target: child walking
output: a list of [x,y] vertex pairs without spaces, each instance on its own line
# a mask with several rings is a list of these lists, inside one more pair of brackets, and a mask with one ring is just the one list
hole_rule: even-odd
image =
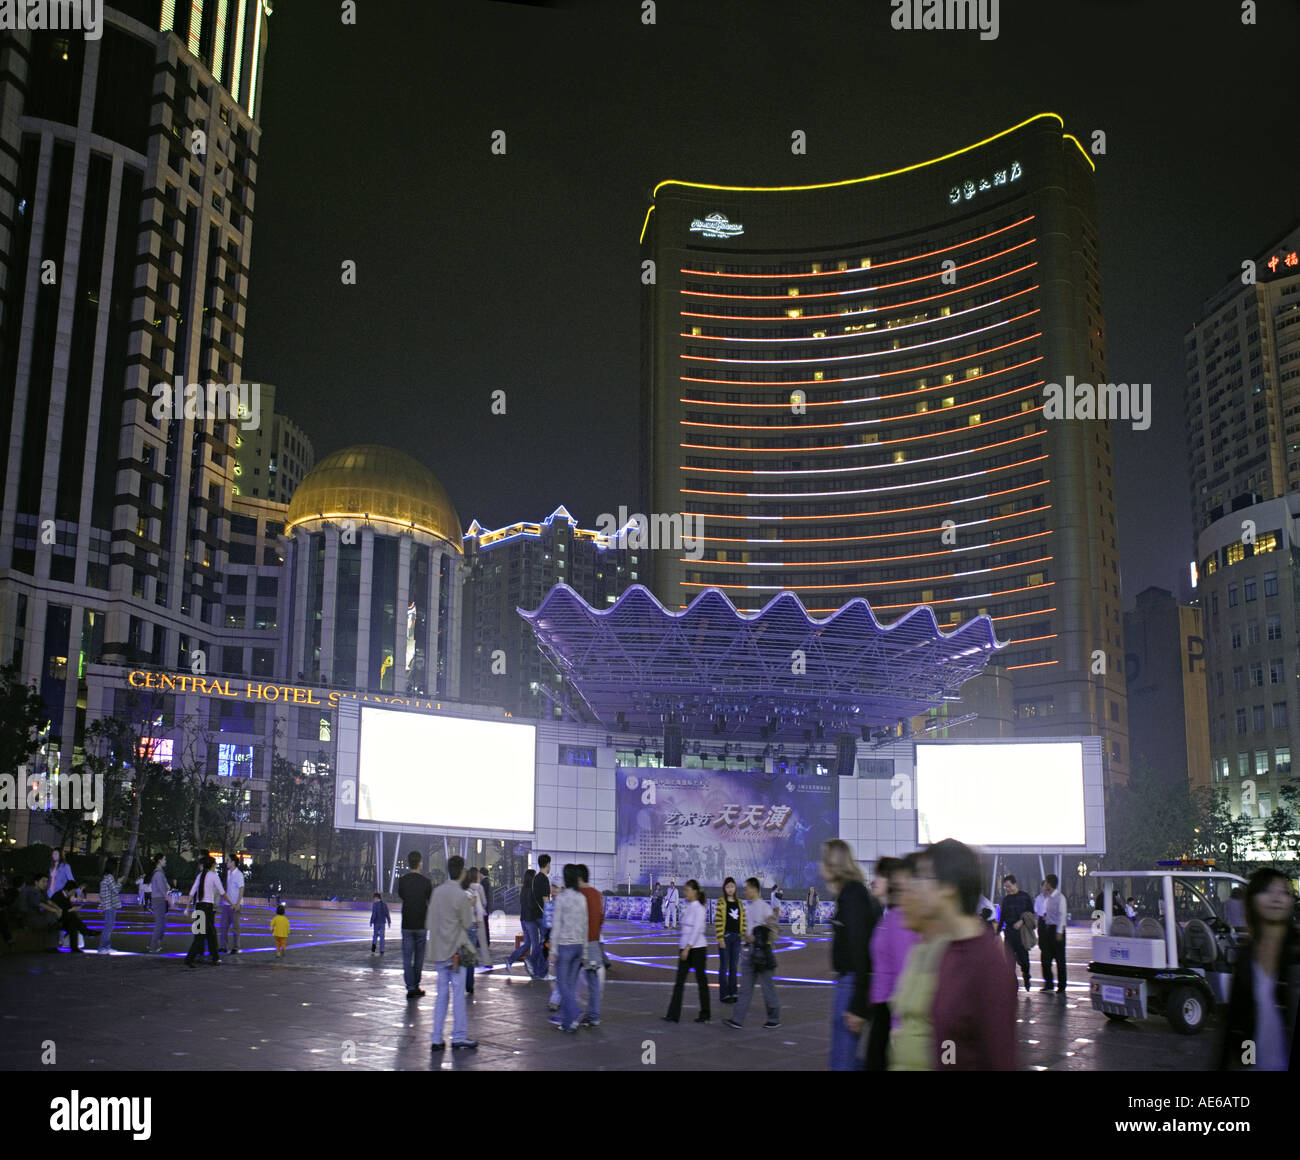
[[276,913],[271,922],[271,932],[273,936],[276,949],[276,954],[278,958],[284,957],[290,928],[284,905],[279,903]]
[[383,955],[384,951],[386,927],[391,926],[391,916],[387,904],[383,901],[379,892],[374,892],[370,922],[372,929],[372,940],[371,953],[375,953],[377,943],[379,955]]

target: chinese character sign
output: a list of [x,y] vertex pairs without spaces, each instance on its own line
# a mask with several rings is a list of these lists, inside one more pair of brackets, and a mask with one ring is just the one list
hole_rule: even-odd
[[[715,890],[728,875],[740,882],[753,875],[766,886],[774,883],[802,888],[816,880],[821,843],[838,834],[838,779],[834,777],[773,777],[730,771],[643,768],[620,770],[616,779],[618,882],[675,879],[679,887],[690,877]],[[654,780],[655,792],[648,805],[644,781]]]

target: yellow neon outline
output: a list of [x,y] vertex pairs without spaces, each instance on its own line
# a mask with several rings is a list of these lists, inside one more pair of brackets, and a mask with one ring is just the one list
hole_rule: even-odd
[[[1033,116],[1011,127],[973,144],[931,159],[886,172],[840,181],[801,185],[768,187],[724,185],[669,179],[659,182],[652,191],[652,199],[665,185],[678,185],[688,188],[728,192],[796,192],[840,187],[874,181],[910,172],[952,159],[989,144],[1043,118],[1055,118],[1064,130],[1064,119],[1054,112],[1044,112]],[[1062,132],[1062,138],[1073,142],[1094,172],[1096,168],[1089,155],[1073,134]],[[643,243],[651,212],[655,209],[652,203],[646,215],[639,241]]]

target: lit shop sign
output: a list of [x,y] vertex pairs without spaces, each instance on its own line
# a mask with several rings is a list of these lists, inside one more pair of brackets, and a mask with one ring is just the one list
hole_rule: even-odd
[[1279,266],[1295,268],[1300,266],[1300,251],[1293,251],[1286,254],[1276,254],[1271,257],[1266,264],[1271,273],[1277,273]]
[[968,179],[960,185],[953,186],[949,191],[948,200],[951,205],[959,204],[963,200],[969,201],[979,193],[1019,180],[1023,172],[1021,165],[1017,160],[1008,168],[993,173],[992,178]]
[[726,239],[742,235],[744,230],[743,224],[730,222],[726,215],[716,213],[707,215],[704,219],[693,219],[689,231],[698,233],[707,238]]
[[436,710],[443,709],[440,702],[423,698],[370,694],[240,680],[198,677],[187,674],[172,674],[135,670],[128,673],[127,680],[130,687],[165,692],[197,694],[244,701],[337,706],[343,701],[350,701]]

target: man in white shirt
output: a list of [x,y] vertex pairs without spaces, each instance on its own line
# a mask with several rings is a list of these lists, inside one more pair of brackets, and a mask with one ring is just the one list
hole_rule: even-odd
[[[1059,882],[1055,874],[1047,874],[1042,895],[1044,906],[1040,927],[1042,932],[1041,959],[1044,976],[1043,992],[1050,992],[1054,989],[1059,993],[1066,993],[1066,929],[1068,921],[1068,909],[1065,897],[1059,889]],[[1053,977],[1053,962],[1058,966],[1058,980],[1054,988]]]
[[665,930],[676,926],[678,921],[678,910],[679,894],[673,878],[664,899],[663,913]]
[[233,954],[239,953],[238,943],[245,879],[237,859],[227,856],[226,893],[227,897],[221,907],[222,921],[220,937],[220,948],[221,952]]

